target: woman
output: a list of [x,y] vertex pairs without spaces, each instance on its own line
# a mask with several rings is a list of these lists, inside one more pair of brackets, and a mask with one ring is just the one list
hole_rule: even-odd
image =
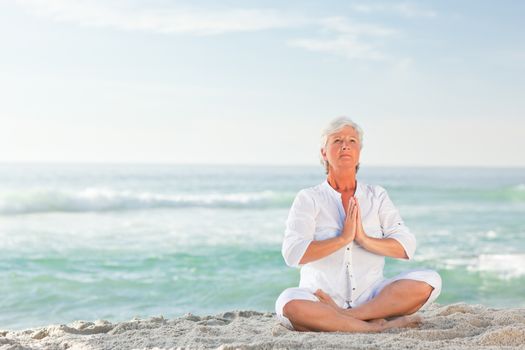
[[[321,156],[327,175],[326,181],[314,187],[301,190],[294,201],[287,221],[282,253],[287,265],[302,268],[299,288],[289,288],[282,292],[276,302],[276,312],[280,322],[288,328],[300,331],[323,331],[376,332],[395,327],[405,327],[420,321],[418,316],[409,316],[436,299],[441,291],[441,277],[433,270],[412,270],[389,279],[383,278],[384,256],[410,260],[414,255],[416,244],[415,238],[404,224],[397,210],[382,187],[363,184],[356,180],[362,143],[362,129],[349,119],[342,117],[332,121],[322,135]],[[399,316],[389,322],[384,319]]]

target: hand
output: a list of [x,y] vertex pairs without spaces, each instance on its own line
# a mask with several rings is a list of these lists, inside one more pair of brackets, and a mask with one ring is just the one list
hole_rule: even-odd
[[337,310],[341,309],[340,308],[330,296],[322,290],[320,289],[318,289],[314,294],[319,300],[320,302],[328,305]]
[[368,236],[366,234],[363,228],[362,223],[361,213],[359,204],[356,198],[355,201],[357,210],[356,229],[356,233],[354,238],[355,242],[362,246],[364,245],[364,242]]
[[349,201],[348,209],[345,220],[341,235],[345,242],[347,244],[351,242],[355,239],[356,235],[357,227],[357,209],[355,197],[351,197]]

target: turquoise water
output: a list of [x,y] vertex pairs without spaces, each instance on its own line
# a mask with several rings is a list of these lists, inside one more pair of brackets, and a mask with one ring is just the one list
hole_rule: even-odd
[[[299,189],[317,184],[325,179],[321,167],[186,166],[176,165],[4,165],[0,166],[0,329],[20,329],[81,319],[118,321],[161,314],[170,318],[187,313],[210,314],[236,309],[272,311],[275,299],[282,290],[298,283],[298,270],[286,267],[280,253],[284,224],[291,202]],[[481,303],[494,307],[525,307],[525,169],[425,168],[396,168],[362,167],[359,180],[385,187],[408,225],[417,236],[419,249],[413,262],[388,260],[386,275],[420,266],[436,268],[444,278],[444,288],[438,303],[458,302]]]

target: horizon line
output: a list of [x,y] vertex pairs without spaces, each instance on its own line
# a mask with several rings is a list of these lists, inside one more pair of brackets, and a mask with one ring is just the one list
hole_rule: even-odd
[[[62,165],[60,166],[69,165],[116,166],[127,166],[131,165],[138,166],[221,166],[266,167],[321,167],[321,164],[314,164],[298,163],[294,164],[274,163],[210,163],[198,162],[194,163],[182,162],[169,162],[125,161],[100,161],[96,162],[92,161],[4,161],[0,160],[0,166],[17,165]],[[361,164],[361,169],[366,167],[381,168],[468,168],[491,169],[525,169],[525,165],[466,165],[444,164],[365,164]]]

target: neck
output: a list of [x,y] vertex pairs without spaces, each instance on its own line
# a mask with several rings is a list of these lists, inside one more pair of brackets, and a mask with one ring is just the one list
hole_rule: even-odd
[[341,193],[344,192],[354,192],[356,187],[356,173],[354,168],[354,171],[345,171],[344,173],[340,173],[332,171],[329,171],[327,178],[328,183],[337,191]]

